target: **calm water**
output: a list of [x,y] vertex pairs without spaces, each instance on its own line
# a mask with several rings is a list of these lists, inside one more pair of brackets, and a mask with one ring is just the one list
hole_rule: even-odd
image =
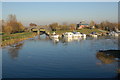
[[3,78],[112,78],[117,76],[117,74],[116,70],[118,67],[118,63],[116,62],[109,62],[109,59],[108,62],[109,63],[99,60],[97,56],[96,58],[98,50],[118,49],[117,40],[118,39],[102,38],[96,39],[92,38],[82,39],[71,41],[73,40],[63,40],[63,39],[57,42],[52,40],[47,39],[44,35],[40,37],[37,37],[27,40],[16,45],[12,45],[4,48],[2,49],[3,63]]

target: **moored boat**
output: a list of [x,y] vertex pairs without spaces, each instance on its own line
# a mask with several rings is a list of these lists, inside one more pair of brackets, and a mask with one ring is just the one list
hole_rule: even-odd
[[82,34],[82,37],[85,38],[87,37],[86,34]]
[[51,38],[59,38],[59,35],[52,35]]
[[71,32],[66,32],[65,34],[64,32],[64,37],[71,38],[73,37],[73,33]]

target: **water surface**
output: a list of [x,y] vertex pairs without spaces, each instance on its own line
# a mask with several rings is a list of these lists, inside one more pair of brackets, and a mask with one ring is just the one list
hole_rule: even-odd
[[97,52],[100,50],[118,49],[117,40],[117,39],[107,37],[103,37],[95,39],[96,38],[91,38],[75,40],[64,40],[62,39],[58,41],[59,40],[50,40],[44,36],[43,36],[38,37],[37,35],[37,37],[26,40],[15,45],[8,46],[2,49],[3,63],[3,78],[113,78],[117,76],[117,74],[116,70],[118,67],[118,63],[116,62],[112,62],[109,64],[103,62],[96,57]]

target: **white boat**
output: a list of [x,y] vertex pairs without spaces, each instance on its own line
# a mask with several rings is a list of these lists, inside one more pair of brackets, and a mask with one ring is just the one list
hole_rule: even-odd
[[113,31],[108,34],[111,36],[113,36],[118,37],[119,35],[120,34]]
[[66,32],[65,34],[64,32],[64,37],[69,38],[80,38],[78,37],[86,38],[87,37],[86,34],[82,34],[78,32],[73,33],[71,32]]
[[114,33],[114,36],[117,37],[120,35],[118,33]]
[[92,34],[92,37],[97,38],[99,36],[96,34]]
[[52,35],[51,38],[59,38],[59,35]]
[[71,32],[66,32],[65,34],[64,32],[64,37],[71,38],[73,37],[73,33]]
[[82,37],[82,34],[77,35],[80,37]]
[[51,33],[54,35],[57,33],[55,32]]
[[82,34],[82,37],[85,38],[86,38],[86,34]]
[[78,37],[82,37],[82,33],[81,35],[80,32],[77,32],[73,34],[74,39],[75,38]]

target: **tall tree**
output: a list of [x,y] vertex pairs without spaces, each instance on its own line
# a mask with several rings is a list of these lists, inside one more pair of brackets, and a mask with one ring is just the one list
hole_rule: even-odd
[[4,29],[4,32],[11,33],[20,32],[24,30],[24,26],[19,22],[17,20],[16,15],[12,15],[11,13],[8,17],[6,24],[3,29]]
[[59,25],[58,23],[53,23],[48,26],[50,27],[52,31],[56,31],[58,29]]

